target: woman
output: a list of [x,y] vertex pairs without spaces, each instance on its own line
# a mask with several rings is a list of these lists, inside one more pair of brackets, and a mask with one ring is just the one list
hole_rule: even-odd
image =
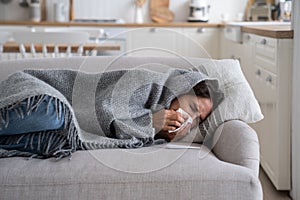
[[[209,78],[200,73],[187,70],[172,69],[167,72],[162,73],[146,70],[123,70],[113,71],[96,74],[87,74],[82,72],[67,70],[28,70],[14,74],[5,81],[0,83],[0,149],[13,150],[46,156],[64,156],[78,150],[89,150],[103,148],[134,148],[152,145],[158,143],[163,139],[167,141],[184,137],[190,130],[206,118],[222,99],[222,94],[219,90],[217,81]],[[1,156],[9,156],[11,152],[4,152]],[[25,155],[21,153],[14,155]],[[185,123],[186,119],[190,123]]]
[[[171,104],[169,109],[164,109],[160,111],[153,114],[153,126],[158,133],[156,134],[155,138],[160,138],[164,139],[169,142],[174,139],[179,139],[187,135],[190,129],[193,128],[206,119],[213,110],[213,104],[208,87],[205,82],[201,82],[190,91],[190,92],[179,97],[174,99]],[[192,119],[192,123],[189,123],[177,131],[174,131],[183,124],[187,120],[189,115]],[[180,108],[187,113],[186,115],[175,111]]]

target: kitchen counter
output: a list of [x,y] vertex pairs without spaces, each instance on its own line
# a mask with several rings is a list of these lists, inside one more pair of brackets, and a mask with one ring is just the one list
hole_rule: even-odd
[[0,21],[0,26],[3,25],[14,25],[35,26],[83,26],[104,27],[222,27],[223,25],[224,24],[216,23],[202,23],[186,22],[182,22],[162,23],[151,23],[153,22],[139,24],[135,23],[107,23],[87,22],[51,22],[45,21],[41,22],[23,21]]
[[[153,22],[139,24],[135,23],[107,23],[85,22],[51,22],[45,21],[41,22],[23,21],[0,21],[0,25],[6,25],[13,26],[11,25],[36,26],[60,26],[64,27],[68,26],[97,27],[155,27],[199,27],[222,28],[228,26],[228,24],[218,23],[203,23],[183,22],[161,23],[151,23]],[[259,35],[264,36],[281,39],[288,38],[293,38],[293,31],[289,25],[264,25],[251,25],[251,22],[243,24],[243,21],[240,26],[242,32],[251,33]]]
[[293,31],[291,28],[291,26],[285,25],[258,25],[254,26],[253,25],[249,26],[243,26],[241,27],[241,31],[246,33],[250,33],[263,36],[280,39],[289,39],[293,38]]

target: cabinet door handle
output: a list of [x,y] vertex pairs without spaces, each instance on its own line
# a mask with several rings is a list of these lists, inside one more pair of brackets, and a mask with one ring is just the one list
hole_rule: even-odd
[[156,28],[151,28],[150,27],[149,32],[153,33],[157,32]]
[[262,39],[260,43],[264,45],[268,44],[267,43],[267,40],[266,39]]
[[225,30],[227,33],[231,33],[233,31],[232,28],[227,27]]
[[104,32],[103,36],[105,37],[103,38],[109,38],[110,37],[110,33],[108,32]]
[[244,40],[245,42],[249,42],[251,40],[251,36],[249,35],[245,35]]
[[241,61],[242,60],[238,57],[235,57],[233,54],[231,57],[231,59],[238,60],[240,63]]
[[270,74],[266,79],[267,82],[272,83],[272,76]]
[[261,70],[259,69],[257,69],[255,73],[256,75],[260,76],[261,74]]
[[251,36],[249,35],[247,35],[246,39],[249,41],[251,38]]
[[201,27],[197,28],[197,31],[195,32],[200,33],[204,33],[205,32],[205,28]]

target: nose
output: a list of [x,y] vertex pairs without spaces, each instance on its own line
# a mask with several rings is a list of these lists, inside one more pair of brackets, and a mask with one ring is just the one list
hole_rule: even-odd
[[191,128],[192,128],[196,126],[198,123],[199,125],[200,119],[200,115],[198,115],[194,114],[192,117],[193,123],[192,121]]
[[213,103],[212,103],[211,99],[205,99],[205,100],[201,107],[200,108],[200,119],[202,119],[202,120],[206,118],[211,112],[213,107]]

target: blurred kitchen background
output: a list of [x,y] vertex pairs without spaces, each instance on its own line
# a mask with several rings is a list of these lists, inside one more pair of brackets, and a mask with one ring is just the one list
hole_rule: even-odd
[[[83,54],[100,56],[105,55],[164,56],[176,55],[207,58],[222,59],[227,58],[239,60],[243,71],[257,97],[266,119],[255,126],[260,140],[262,173],[269,184],[262,183],[266,200],[291,200],[290,195],[295,199],[300,199],[300,136],[299,132],[300,100],[300,70],[299,66],[300,60],[299,36],[300,30],[300,0],[153,0],[0,0],[0,30],[7,32],[22,32],[23,37],[26,30],[29,36],[31,32],[49,32],[54,31],[86,32],[90,35]],[[5,44],[0,44],[0,58],[3,50],[2,60],[23,59],[25,55],[35,57],[35,51],[31,51],[31,45],[27,52],[20,48],[16,38],[6,36]],[[154,4],[159,5],[156,10]]]
[[[209,7],[208,14],[209,22],[216,22],[250,20],[277,20],[279,14],[280,3],[282,9],[284,3],[286,8],[291,1],[287,0],[228,0],[224,1],[218,0],[206,0],[205,2]],[[112,19],[127,23],[135,22],[135,13],[136,11],[135,0],[73,0],[73,19]],[[42,12],[41,21],[53,21],[57,20],[62,21],[69,21],[70,11],[70,0],[0,0],[0,20],[29,20],[30,4],[38,2],[40,4]],[[173,22],[185,22],[191,13],[190,9],[191,1],[187,0],[173,0],[169,2],[169,8],[174,14]],[[142,8],[143,22],[151,22],[149,13],[150,1],[146,1]],[[59,19],[55,19],[55,9],[60,9],[61,15],[63,15]],[[258,15],[258,19],[256,16],[252,17],[252,15]],[[266,17],[270,14],[271,18]],[[59,3],[60,8],[57,7]]]

